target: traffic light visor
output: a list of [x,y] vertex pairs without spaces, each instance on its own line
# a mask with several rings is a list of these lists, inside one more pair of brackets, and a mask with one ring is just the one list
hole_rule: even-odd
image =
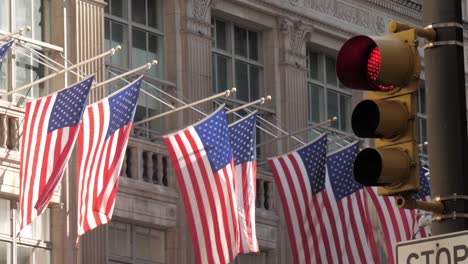
[[352,89],[376,91],[389,91],[404,85],[409,82],[411,75],[414,71],[414,54],[410,47],[403,41],[399,39],[388,37],[376,37],[372,38],[368,36],[358,35],[345,42],[338,54],[336,67],[337,75],[341,83]]

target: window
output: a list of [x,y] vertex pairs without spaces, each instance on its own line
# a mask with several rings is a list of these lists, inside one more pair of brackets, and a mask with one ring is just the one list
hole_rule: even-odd
[[308,71],[307,75],[308,79],[308,103],[309,107],[308,112],[308,118],[310,122],[315,123],[322,122],[335,116],[339,119],[331,124],[332,127],[343,131],[350,131],[351,97],[351,92],[344,87],[338,80],[335,69],[336,64],[336,60],[326,55],[314,51],[308,48],[307,51],[307,65]]
[[[122,45],[122,50],[114,56],[106,58],[108,63],[115,66],[119,66],[124,69],[128,69],[140,66],[155,59],[159,61],[158,65],[162,65],[162,43],[163,37],[161,21],[162,14],[161,9],[161,2],[158,0],[105,0],[108,4],[105,9],[105,46],[107,50],[118,45]],[[157,66],[150,69],[147,74],[153,77],[162,77],[161,66]]]
[[150,228],[116,221],[109,222],[109,244],[110,256],[109,263],[127,263],[138,264],[165,263],[166,259],[165,252],[165,233],[166,232]]
[[[15,262],[12,260],[16,259],[15,263],[22,264],[51,264],[51,252],[52,246],[50,240],[50,213],[48,209],[40,216],[34,220],[34,222],[23,230],[18,238],[16,236],[16,227],[19,226],[19,217],[17,217],[19,210],[17,210],[17,202],[0,198],[0,263],[10,264]],[[16,245],[16,250],[12,250],[14,245]],[[15,228],[11,223],[16,223]]]
[[[106,0],[107,4],[105,11],[105,48],[108,50],[118,45],[122,45],[122,50],[114,56],[106,58],[107,68],[109,75],[119,74],[142,65],[153,60],[158,60],[158,65],[151,67],[151,69],[145,72],[146,76],[145,81],[150,82],[142,85],[142,90],[151,93],[151,96],[141,92],[138,103],[135,116],[135,121],[140,121],[161,112],[162,106],[155,98],[159,97],[157,90],[150,85],[157,85],[157,79],[163,77],[163,43],[162,20],[162,9],[160,0]],[[137,134],[145,137],[149,136],[148,130],[155,131],[159,131],[161,127],[161,122],[154,121],[146,124]],[[111,92],[126,85],[126,83],[116,81],[109,91]]]
[[[42,47],[36,50],[46,54],[48,49],[44,47],[49,38],[48,16],[50,18],[50,0],[4,0],[0,2],[0,33],[13,32],[22,27],[30,26],[32,31],[24,33],[23,37],[28,40],[35,40],[35,46]],[[44,69],[34,58],[38,57],[32,54],[28,49],[24,48],[27,44],[20,44],[17,42],[14,47],[16,53],[14,57],[10,56],[6,56],[0,64],[0,91],[13,90],[40,78],[44,76]],[[43,83],[19,92],[13,96],[14,103],[20,98],[18,94],[24,95],[35,98],[42,96],[46,91],[42,90],[47,86]],[[14,75],[16,79],[12,87],[7,88],[8,80]]]
[[[419,134],[418,139],[418,143],[421,144],[425,144],[423,143],[427,141],[427,118],[425,102],[425,82],[424,80],[420,80],[419,84],[418,93],[418,132]],[[426,147],[423,146],[420,150],[420,154],[427,157],[428,152]]]
[[237,87],[236,98],[245,101],[252,101],[259,98],[261,92],[263,72],[262,58],[261,53],[261,33],[242,27],[231,22],[213,18],[212,21],[213,50],[212,61],[212,87],[214,93],[222,92],[232,87]]

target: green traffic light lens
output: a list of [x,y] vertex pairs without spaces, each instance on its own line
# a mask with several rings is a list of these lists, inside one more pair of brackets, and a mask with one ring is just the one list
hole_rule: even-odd
[[355,159],[353,167],[353,175],[356,181],[361,184],[365,186],[381,186],[378,182],[382,172],[382,159],[378,151],[372,148],[367,148],[358,153]]

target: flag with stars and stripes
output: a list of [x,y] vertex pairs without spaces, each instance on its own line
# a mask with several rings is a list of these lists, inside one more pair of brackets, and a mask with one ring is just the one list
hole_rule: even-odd
[[352,171],[354,159],[359,151],[359,142],[355,142],[349,146],[336,151],[328,156],[327,165],[327,170],[335,203],[332,205],[335,218],[334,226],[338,229],[338,234],[346,234],[333,243],[340,243],[341,254],[347,263],[378,263],[379,261],[376,245],[372,232],[372,228],[369,216],[364,188],[361,184],[357,183],[354,179]]
[[[414,233],[412,237],[418,238],[422,238],[426,237],[431,236],[432,230],[431,225],[432,213],[421,210],[416,210],[416,224]],[[431,197],[429,177],[429,169],[420,162],[419,170],[420,180],[420,188],[419,192],[413,195],[414,200],[431,201]]]
[[238,254],[245,254],[260,251],[256,234],[255,209],[256,185],[256,173],[257,169],[256,154],[256,111],[249,115],[234,123],[229,126],[229,131],[235,166],[237,203],[238,213],[239,233]]
[[[378,196],[376,187],[366,187],[367,193],[370,197],[375,208],[382,231],[383,237],[385,242],[385,246],[389,263],[394,263],[395,246],[399,242],[410,240],[416,238],[421,238],[429,236],[431,231],[430,227],[419,227],[419,222],[423,212],[418,210],[400,209],[395,205],[395,196]],[[420,173],[420,191],[412,196],[417,200],[430,200],[430,192],[429,179],[427,175],[427,170],[420,166],[419,175]]]
[[20,168],[20,190],[19,201],[21,222],[19,227],[20,231],[32,222],[34,218],[41,214],[50,201],[56,188],[61,180],[73,146],[76,140],[92,82],[93,75],[83,81],[45,97],[26,103],[21,149]]
[[131,129],[139,95],[142,77],[106,98],[87,107],[83,117],[83,123],[78,136],[78,237],[100,225],[106,224],[111,220],[115,203],[120,173]]
[[236,257],[238,236],[237,203],[235,188],[234,162],[226,116],[223,105],[218,110],[201,121],[178,132],[165,136],[164,140],[169,152],[171,160],[174,166],[181,194],[184,204],[193,243],[196,264],[229,263]]
[[14,39],[13,41],[11,41],[1,45],[0,48],[0,62],[2,61],[4,57],[8,52],[8,51],[13,44],[14,43]]
[[268,160],[273,173],[285,216],[293,255],[294,263],[378,263],[378,256],[373,242],[367,234],[368,226],[365,208],[365,201],[361,186],[355,183],[352,177],[352,162],[358,150],[357,143],[336,152],[327,157],[327,136],[323,135],[304,147],[285,155]]

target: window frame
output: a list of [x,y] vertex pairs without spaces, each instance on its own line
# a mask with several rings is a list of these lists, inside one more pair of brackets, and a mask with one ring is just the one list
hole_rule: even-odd
[[[127,225],[130,230],[130,251],[131,257],[128,257],[112,255],[109,248],[108,261],[111,261],[126,264],[162,264],[167,263],[167,247],[166,249],[167,241],[167,232],[162,229],[156,229],[156,228],[143,225],[139,225],[135,223],[123,221],[119,220],[113,220],[114,224],[120,224]],[[152,261],[139,258],[136,255],[136,236],[138,227],[143,228],[148,228],[151,230],[155,230],[164,233],[164,250],[165,250],[164,254],[165,258],[164,262]],[[109,225],[108,229],[112,228]]]
[[[133,58],[132,49],[133,51],[133,28],[149,33],[156,35],[160,38],[161,48],[162,52],[160,54],[156,54],[160,57],[158,60],[158,66],[161,69],[160,76],[149,76],[155,78],[163,78],[164,74],[164,40],[165,35],[161,28],[163,28],[163,21],[162,17],[161,17],[160,22],[159,28],[150,27],[133,21],[132,12],[132,0],[126,0],[127,4],[127,18],[116,16],[110,13],[111,3],[112,0],[105,0],[108,7],[108,11],[105,11],[104,16],[105,23],[108,21],[112,22],[116,22],[127,27],[127,41],[128,45],[127,50],[128,51],[127,58],[127,65],[124,66],[115,64],[106,60],[106,66],[109,65],[113,67],[124,68],[127,70],[131,70],[132,67],[137,67],[142,65],[132,66]],[[162,16],[163,5],[162,0],[155,0],[158,4],[160,12],[161,13],[156,15]],[[146,51],[148,54],[148,36],[146,33]],[[109,27],[111,34],[112,30],[112,23]],[[146,8],[145,10],[146,14],[148,12]],[[148,0],[145,0],[146,4]],[[147,61],[143,63],[147,63]]]
[[[247,64],[248,102],[261,98],[261,95],[264,91],[264,70],[265,68],[263,60],[263,36],[262,32],[243,25],[238,24],[231,20],[224,19],[214,15],[211,19],[212,39],[212,76],[213,80],[212,85],[212,92],[215,93],[225,92],[219,88],[218,75],[217,57],[220,56],[228,58],[227,85],[231,87],[238,87],[236,79],[236,62],[239,62]],[[235,28],[237,27],[246,31],[246,57],[236,54],[235,37]],[[226,33],[226,43],[227,49],[225,50],[217,48],[217,28],[216,22],[219,21],[225,23]],[[250,70],[252,66],[258,68],[258,98],[253,98],[253,92],[251,86],[251,75]],[[257,33],[257,52],[258,60],[250,59],[250,46],[249,33]],[[245,101],[235,95],[235,100],[241,102]]]
[[[328,54],[320,51],[311,47],[306,47],[307,81],[307,94],[309,100],[311,91],[310,84],[321,88],[320,89],[322,94],[323,104],[319,106],[321,110],[320,115],[320,121],[318,122],[311,120],[311,116],[312,106],[310,100],[308,103],[307,115],[309,124],[315,124],[327,120],[329,111],[328,102],[328,92],[330,91],[338,94],[337,106],[338,110],[337,122],[338,128],[330,127],[330,129],[347,133],[351,131],[351,122],[350,118],[346,119],[346,129],[341,128],[340,117],[341,109],[340,96],[346,96],[349,100],[348,102],[350,107],[347,112],[351,115],[352,91],[344,87],[339,81],[335,72],[334,75],[336,79],[336,83],[338,86],[328,83],[327,78],[327,59],[332,59],[336,64],[336,59]],[[322,73],[322,80],[314,79],[310,76],[311,67],[310,54],[315,53],[320,61],[322,62],[317,65],[321,68],[317,69]]]
[[[9,212],[8,212],[10,223],[10,234],[0,234],[0,242],[7,243],[10,245],[10,252],[13,264],[17,263],[18,253],[18,246],[21,246],[38,249],[47,250],[50,252],[50,263],[52,263],[53,246],[52,241],[45,241],[41,239],[36,239],[25,237],[20,236],[18,237],[16,236],[17,230],[18,212],[19,213],[17,202],[16,200],[11,200],[5,197],[0,196],[0,200],[9,201]],[[51,216],[49,214],[49,239],[52,240]],[[43,260],[36,260],[34,264],[41,264]],[[37,217],[45,217],[44,213]]]

